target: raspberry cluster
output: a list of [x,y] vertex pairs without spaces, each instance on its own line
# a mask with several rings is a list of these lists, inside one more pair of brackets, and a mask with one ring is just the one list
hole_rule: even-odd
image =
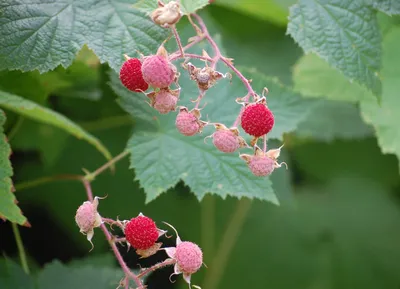
[[[98,204],[98,196],[92,202],[88,201],[84,202],[77,210],[75,220],[82,234],[87,234],[90,242],[94,232],[94,228],[107,224],[111,226],[118,226],[124,234],[123,238],[116,236],[109,237],[111,243],[123,243],[127,244],[128,248],[133,247],[141,258],[146,258],[155,254],[160,250],[164,250],[168,256],[164,261],[146,269],[142,269],[137,276],[144,277],[147,273],[152,272],[160,268],[171,265],[174,265],[174,274],[183,274],[184,280],[190,285],[191,275],[197,272],[201,267],[203,263],[203,256],[202,251],[197,244],[187,241],[182,242],[175,228],[166,222],[165,224],[173,228],[177,235],[175,247],[163,247],[161,242],[156,241],[167,232],[158,228],[155,222],[150,218],[141,213],[136,217],[129,220],[114,220],[101,217],[97,210]],[[119,284],[125,286],[128,284]],[[89,231],[91,235],[89,239]]]
[[[176,39],[179,50],[169,55],[162,44],[155,55],[143,56],[139,59],[127,57],[126,61],[122,66],[120,73],[120,78],[123,85],[128,89],[135,92],[144,92],[149,99],[149,104],[161,114],[166,114],[174,111],[178,111],[175,123],[177,129],[182,135],[190,137],[202,133],[204,126],[214,126],[215,132],[206,138],[212,138],[214,146],[223,153],[233,153],[243,148],[253,148],[253,153],[250,161],[244,154],[239,156],[247,162],[251,172],[256,176],[269,176],[275,168],[280,167],[283,163],[279,164],[276,159],[271,158],[267,150],[267,134],[273,129],[275,122],[274,113],[269,109],[264,93],[269,91],[265,88],[261,97],[252,88],[250,82],[233,65],[232,59],[227,58],[222,55],[217,45],[209,34],[203,21],[196,14],[192,15],[197,19],[198,25],[191,21],[197,33],[186,47],[182,46],[181,41],[175,27],[182,15],[179,2],[171,1],[166,4],[159,1],[159,7],[150,15],[155,24],[171,30]],[[199,105],[209,89],[222,79],[230,76],[230,74],[224,74],[215,70],[218,61],[225,63],[242,80],[248,91],[247,95],[241,98],[237,98],[236,102],[243,106],[235,121],[231,126],[217,122],[202,121]],[[190,108],[178,105],[181,88],[179,84],[179,74],[173,62],[178,59],[184,59],[182,66],[188,73],[191,79],[197,84],[199,91],[199,96],[194,102],[194,107]],[[189,47],[204,39],[211,44],[215,54],[212,58],[204,51],[202,55],[191,54],[184,52]],[[253,137],[249,145],[241,135],[238,127],[239,123],[245,133]],[[199,59],[205,62],[204,67],[197,67],[188,61],[192,58]],[[260,155],[259,140],[263,141],[262,155]],[[151,92],[145,93],[149,86],[153,88]],[[171,89],[171,84],[175,84],[176,89]]]

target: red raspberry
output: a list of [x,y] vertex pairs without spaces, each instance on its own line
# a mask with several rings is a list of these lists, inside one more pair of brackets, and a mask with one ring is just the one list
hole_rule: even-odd
[[268,108],[265,104],[261,103],[254,103],[256,104],[251,104],[246,107],[245,108],[241,116],[241,125],[245,132],[255,137],[260,137],[270,132],[274,125],[274,116],[272,112]]
[[158,231],[155,223],[152,219],[142,215],[139,216],[130,220],[126,225],[124,231],[126,238],[127,242],[135,248],[135,249],[144,250],[148,249],[154,245],[157,240],[159,236],[159,232]]
[[172,84],[175,79],[176,75],[176,68],[173,64],[169,62],[168,58],[164,54],[160,55],[158,54],[146,57],[145,58],[142,67],[142,71],[144,80],[150,85],[157,88],[167,88]]
[[185,241],[178,244],[176,248],[175,257],[177,264],[179,268],[182,273],[187,274],[192,274],[198,271],[202,265],[203,259],[203,254],[199,246],[191,242]]
[[142,68],[142,64],[140,60],[136,58],[131,58],[124,62],[120,70],[120,79],[122,83],[125,87],[131,91],[138,92],[146,91],[148,89],[149,85],[144,81],[141,69]]

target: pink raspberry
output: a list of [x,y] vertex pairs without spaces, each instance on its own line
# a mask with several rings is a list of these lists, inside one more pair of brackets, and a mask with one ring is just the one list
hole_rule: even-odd
[[145,250],[151,248],[155,243],[159,237],[159,233],[155,223],[152,219],[142,215],[139,216],[130,220],[126,225],[124,231],[126,238],[127,242],[131,245],[136,249]]
[[181,107],[180,111],[177,116],[176,121],[175,123],[177,128],[180,133],[186,136],[192,136],[200,132],[201,132],[202,129],[207,123],[200,120],[200,111],[197,109],[190,111],[185,107]]
[[248,164],[248,166],[252,173],[256,176],[267,176],[271,174],[274,171],[275,167],[275,161],[272,159],[266,156],[256,156],[252,158]]
[[216,148],[222,152],[227,153],[231,153],[235,152],[239,148],[248,146],[243,138],[239,136],[239,132],[237,128],[233,128],[229,129],[223,124],[216,123],[215,125],[216,131],[209,137],[213,137],[213,143]]
[[239,157],[247,162],[248,166],[251,171],[255,176],[259,176],[261,177],[270,175],[274,170],[275,168],[279,168],[283,165],[288,166],[283,162],[278,164],[277,159],[280,155],[280,151],[282,147],[264,152],[257,146],[255,148],[254,155],[243,154]]
[[246,106],[241,116],[241,125],[245,132],[255,137],[260,137],[270,132],[274,125],[274,116],[273,114],[264,103],[254,103]]
[[203,261],[203,255],[201,250],[198,245],[187,241],[185,241],[178,244],[176,248],[175,257],[178,266],[180,270],[185,274],[192,274],[198,271],[202,265]]
[[155,108],[158,112],[162,114],[166,114],[170,112],[171,111],[175,111],[178,100],[180,91],[179,89],[175,90],[170,90],[169,88],[165,88],[155,92],[150,93],[147,95],[151,100],[151,106]]
[[97,210],[98,202],[96,198],[95,201],[91,202],[89,201],[85,201],[78,209],[76,213],[75,220],[82,233],[86,234],[91,231],[96,227],[98,227],[101,223],[101,218],[98,213]]
[[145,57],[142,66],[142,72],[144,80],[150,85],[157,88],[166,88],[170,86],[175,80],[177,71],[175,66],[169,62],[167,53],[165,49],[161,46],[158,51],[156,55],[153,55]]

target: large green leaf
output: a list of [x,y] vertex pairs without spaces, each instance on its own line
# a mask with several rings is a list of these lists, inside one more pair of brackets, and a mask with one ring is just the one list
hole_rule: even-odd
[[379,74],[381,63],[381,39],[376,17],[375,12],[362,1],[333,0],[299,0],[290,10],[290,20],[287,31],[304,50],[306,53],[313,52],[329,62],[332,66],[340,70],[349,78],[365,85],[372,90],[375,94],[380,95],[381,89]]
[[[128,148],[132,153],[132,166],[135,170],[136,176],[147,194],[147,202],[152,200],[182,179],[192,190],[199,199],[203,198],[206,193],[212,193],[225,197],[229,195],[238,197],[245,196],[276,202],[276,198],[273,193],[268,179],[253,177],[245,165],[236,154],[229,155],[218,152],[211,144],[205,145],[202,139],[213,132],[208,126],[202,136],[186,137],[179,134],[175,127],[176,112],[165,116],[160,115],[146,104],[144,96],[127,91],[120,83],[116,74],[112,76],[112,86],[114,90],[120,97],[120,101],[123,108],[133,115],[137,120],[134,134],[128,144]],[[275,115],[275,127],[268,136],[281,139],[283,134],[294,130],[315,104],[315,100],[306,100],[286,89],[274,80],[266,77],[255,71],[243,70],[246,76],[252,79],[253,87],[260,93],[265,86],[269,87],[268,105]],[[208,92],[205,101],[208,105],[202,112],[210,121],[223,123],[229,126],[233,123],[241,108],[233,101],[238,97],[244,96],[246,92],[241,82],[235,77],[231,85],[227,80],[222,80]],[[191,107],[190,100],[197,97],[197,88],[189,78],[186,71],[183,71],[179,82],[182,88],[180,105],[185,105]]]
[[9,159],[11,153],[11,149],[4,134],[3,126],[6,120],[4,112],[0,109],[0,218],[4,218],[17,223],[23,225],[27,222],[26,218],[22,215],[21,211],[16,204],[16,199],[13,193],[13,187],[11,179],[13,172],[10,160]]
[[132,1],[128,0],[89,0],[85,1],[77,0],[47,0],[29,1],[7,0],[0,3],[1,16],[0,21],[0,69],[19,69],[25,71],[36,69],[43,72],[54,69],[57,65],[69,66],[78,51],[85,44],[94,51],[102,62],[108,62],[113,69],[118,70],[124,60],[123,54],[134,54],[136,49],[147,55],[152,52],[167,35],[167,31],[154,25],[148,17],[132,7]]
[[364,120],[368,123],[374,126],[382,152],[396,154],[399,159],[400,157],[400,132],[399,128],[400,118],[400,99],[399,95],[400,85],[399,79],[400,71],[400,59],[397,54],[400,50],[400,28],[395,28],[390,32],[388,33],[384,40],[383,47],[383,69],[382,73],[383,83],[383,97],[381,105],[377,104],[375,100],[371,97],[361,102],[361,110]]
[[36,103],[18,96],[1,91],[0,92],[0,106],[20,114],[27,117],[62,129],[78,138],[85,140],[97,148],[107,159],[111,159],[111,155],[107,149],[100,141],[64,116],[56,112],[44,107],[39,105]]
[[304,95],[312,97],[324,97],[328,99],[343,101],[354,102],[362,100],[370,97],[370,92],[365,88],[355,82],[351,82],[339,71],[330,67],[328,63],[314,54],[308,54],[299,59],[293,70],[293,77],[294,89]]
[[301,123],[295,131],[296,135],[317,140],[330,142],[336,139],[362,139],[373,135],[374,133],[371,127],[364,123],[361,117],[359,108],[354,104],[337,101],[324,100],[319,103],[308,116],[306,120]]

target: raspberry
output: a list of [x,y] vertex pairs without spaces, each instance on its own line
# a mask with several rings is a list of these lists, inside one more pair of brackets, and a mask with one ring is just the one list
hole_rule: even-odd
[[283,165],[287,166],[285,162],[279,163],[276,161],[280,154],[280,151],[283,146],[277,149],[273,149],[266,152],[263,152],[260,148],[256,146],[255,149],[254,155],[250,155],[244,154],[240,155],[240,157],[247,162],[248,166],[251,171],[255,176],[259,176],[261,177],[270,175],[274,170],[275,168],[279,168]]
[[255,137],[260,137],[270,132],[273,127],[274,123],[274,116],[265,104],[261,103],[254,103],[256,104],[251,104],[246,107],[245,108],[241,116],[241,125],[245,132]]
[[267,176],[271,174],[274,171],[275,167],[275,161],[272,159],[266,156],[256,156],[252,158],[248,164],[248,166],[252,173],[256,176]]
[[180,91],[179,89],[175,90],[169,90],[169,88],[164,88],[157,92],[153,92],[148,94],[147,96],[151,99],[151,106],[155,108],[158,112],[162,114],[166,114],[176,109],[176,104],[177,104]]
[[124,231],[126,238],[127,242],[135,248],[135,249],[144,250],[148,249],[154,245],[158,238],[159,234],[155,223],[152,219],[142,215],[139,216],[130,220],[126,225]]
[[120,79],[122,83],[125,87],[131,91],[138,92],[145,91],[148,89],[149,85],[144,81],[141,69],[142,68],[142,64],[139,59],[135,58],[131,58],[126,61],[123,64],[120,70]]
[[186,107],[181,107],[180,111],[177,116],[176,121],[175,123],[177,128],[180,133],[186,136],[192,136],[200,132],[201,132],[202,128],[208,123],[199,120],[200,116],[200,112],[197,108],[189,112]]
[[225,125],[216,123],[218,124],[215,124],[216,130],[211,137],[213,138],[213,143],[216,148],[222,152],[227,153],[232,153],[236,151],[238,149],[242,147],[246,147],[247,145],[245,141],[242,137],[239,136],[239,131],[235,128],[228,129]]
[[202,265],[203,259],[203,255],[201,250],[198,245],[187,241],[185,241],[178,244],[176,248],[175,257],[178,266],[181,272],[185,274],[192,274],[198,271]]
[[96,227],[100,226],[101,222],[101,218],[97,211],[98,201],[97,197],[93,202],[87,201],[84,202],[78,209],[76,213],[75,220],[82,233],[86,234],[91,231]]
[[157,88],[165,88],[171,85],[175,79],[177,70],[173,64],[169,62],[167,53],[165,49],[161,46],[158,51],[156,55],[147,56],[144,60],[142,66],[142,72],[144,80],[150,85]]

